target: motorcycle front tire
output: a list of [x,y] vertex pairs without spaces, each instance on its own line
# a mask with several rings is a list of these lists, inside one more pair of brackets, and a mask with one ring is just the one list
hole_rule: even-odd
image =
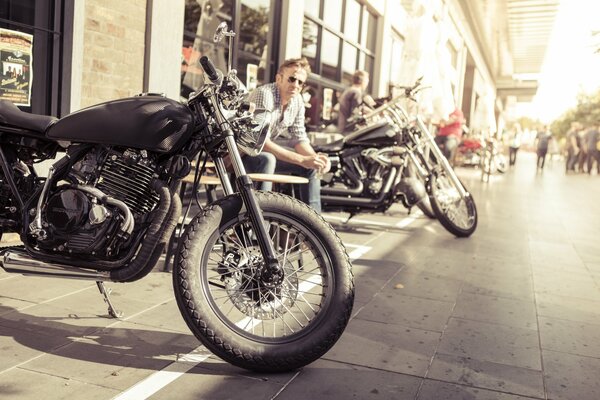
[[[341,336],[350,318],[354,296],[354,284],[349,257],[339,237],[330,225],[313,209],[293,198],[277,193],[256,191],[256,197],[285,276],[279,284],[265,285],[259,273],[262,257],[253,233],[243,233],[251,226],[248,213],[239,194],[230,195],[213,203],[191,221],[184,234],[183,241],[173,273],[175,296],[182,316],[193,334],[212,352],[227,362],[245,369],[262,372],[282,372],[296,369],[311,363],[327,352]],[[286,249],[298,246],[304,250],[295,256]]]
[[460,197],[458,190],[455,186],[452,179],[446,175],[446,173],[432,175],[429,182],[429,195],[432,208],[435,213],[438,220],[446,230],[458,237],[469,237],[476,229],[478,221],[477,209],[472,195],[463,187],[467,194],[465,197]]

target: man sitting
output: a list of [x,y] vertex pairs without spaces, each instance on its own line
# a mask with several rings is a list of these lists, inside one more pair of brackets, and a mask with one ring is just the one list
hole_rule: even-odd
[[[304,177],[310,181],[307,185],[301,185],[298,194],[299,199],[314,208],[317,212],[321,212],[320,189],[320,180],[316,173],[325,173],[330,169],[330,163],[328,157],[324,154],[317,154],[311,145],[304,126],[305,109],[303,99],[300,93],[310,72],[310,67],[306,58],[287,60],[280,66],[274,83],[266,84],[255,89],[251,94],[249,100],[255,103],[257,108],[262,108],[272,111],[272,137],[266,141],[262,153],[255,157],[243,156],[243,163],[248,173],[277,173],[294,175]],[[272,190],[272,182],[262,182],[260,190]]]

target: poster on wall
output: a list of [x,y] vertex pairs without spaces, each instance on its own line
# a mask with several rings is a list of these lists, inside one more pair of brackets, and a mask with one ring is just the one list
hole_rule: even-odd
[[323,91],[323,105],[322,118],[325,120],[330,120],[333,106],[333,89],[329,88],[325,88]]
[[257,87],[257,83],[258,67],[257,65],[248,63],[250,64],[247,64],[246,79],[247,80],[246,85],[248,91],[252,91],[253,90]]
[[11,101],[16,105],[25,106],[30,106],[31,89],[32,79],[32,51],[33,35],[11,30],[0,28],[0,99]]

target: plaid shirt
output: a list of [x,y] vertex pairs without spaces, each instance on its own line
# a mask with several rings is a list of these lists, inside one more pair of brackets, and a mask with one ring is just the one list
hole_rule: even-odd
[[263,108],[272,111],[271,139],[279,144],[292,148],[300,142],[310,142],[304,126],[305,108],[302,97],[299,93],[289,100],[286,110],[283,112],[280,93],[275,83],[270,83],[257,88],[250,94],[249,101],[254,102],[257,108]]

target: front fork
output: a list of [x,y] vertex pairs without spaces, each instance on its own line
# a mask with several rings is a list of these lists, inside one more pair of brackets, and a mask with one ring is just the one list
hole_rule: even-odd
[[461,197],[464,198],[468,196],[468,194],[458,178],[449,162],[440,150],[435,141],[432,134],[429,131],[419,116],[416,119],[417,127],[423,132],[430,144],[429,148],[433,153],[437,160],[441,163],[443,168],[446,173],[450,178],[454,185],[457,189]]
[[[236,179],[237,188],[249,215],[252,228],[256,236],[262,256],[265,261],[265,267],[261,273],[264,283],[279,284],[283,278],[283,270],[280,265],[275,254],[275,250],[269,236],[263,215],[255,195],[252,181],[246,172],[238,149],[234,139],[234,136],[226,121],[221,121],[226,134],[225,141]],[[223,160],[219,158],[215,160],[215,166],[219,174],[226,195],[233,194],[233,189],[227,177],[227,172]]]

